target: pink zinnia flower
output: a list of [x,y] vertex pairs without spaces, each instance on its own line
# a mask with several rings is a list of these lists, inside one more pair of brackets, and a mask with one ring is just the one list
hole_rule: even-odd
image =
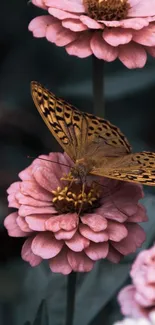
[[[83,205],[81,207],[81,184],[75,182],[71,183],[69,181],[61,179],[64,174],[69,175],[70,167],[73,164],[66,154],[56,153],[50,153],[49,156],[39,156],[49,161],[35,159],[31,165],[19,174],[21,181],[16,182],[11,185],[8,190],[8,195],[9,207],[17,208],[17,211],[12,213],[6,217],[4,224],[7,229],[10,236],[19,237],[23,236],[28,237],[22,249],[22,258],[33,266],[37,265],[44,259],[48,259],[50,268],[54,272],[59,272],[64,274],[68,274],[72,271],[86,272],[91,270],[95,262],[100,259],[106,258],[113,262],[117,263],[122,256],[135,252],[136,248],[141,246],[145,238],[144,230],[136,223],[148,220],[147,219],[144,207],[137,201],[142,198],[143,194],[141,185],[115,181],[104,178],[88,176]],[[95,180],[104,186],[101,186],[93,182]],[[50,160],[54,161],[59,163],[52,163]],[[60,165],[64,164],[68,166]]]
[[155,325],[155,312],[151,312],[150,314],[149,312],[148,319],[144,318],[134,319],[136,318],[126,318],[113,324],[114,325]]
[[133,284],[127,286],[121,290],[118,296],[118,299],[121,306],[121,312],[125,315],[136,317],[147,317],[151,311],[155,311],[155,245],[151,249],[145,250],[140,253],[133,264],[130,274],[133,282]]
[[68,0],[32,0],[33,4],[47,10],[49,14],[35,18],[29,23],[29,29],[35,37],[46,37],[48,41],[54,43],[58,46],[65,46],[66,50],[70,55],[74,55],[83,58],[87,57],[93,54],[98,58],[109,62],[114,61],[117,57],[127,68],[143,68],[147,60],[147,52],[155,58],[155,0]]

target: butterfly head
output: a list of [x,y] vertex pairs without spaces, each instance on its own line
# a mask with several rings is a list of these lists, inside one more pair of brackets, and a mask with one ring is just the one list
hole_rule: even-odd
[[82,180],[84,179],[85,181],[88,172],[87,171],[86,167],[82,165],[76,165],[72,167],[71,170],[71,175],[75,178],[73,179]]
[[85,159],[80,159],[78,160],[77,160],[75,164],[71,169],[71,174],[74,178],[83,182],[86,180],[86,177],[92,169],[92,164],[88,163]]

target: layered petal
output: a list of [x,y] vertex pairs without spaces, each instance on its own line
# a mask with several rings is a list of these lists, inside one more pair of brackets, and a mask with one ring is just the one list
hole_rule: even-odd
[[21,254],[23,259],[24,260],[30,263],[30,265],[34,267],[35,266],[39,265],[41,263],[42,259],[42,258],[34,254],[31,249],[31,245],[33,240],[33,238],[30,238],[26,240],[22,248]]
[[91,34],[89,32],[85,31],[84,33],[80,33],[77,39],[66,46],[66,50],[68,54],[77,56],[81,58],[84,58],[90,56],[92,54],[91,45],[90,47]]
[[150,16],[155,15],[155,4],[154,0],[150,0],[144,1],[146,0],[142,0],[140,1],[136,4],[130,8],[128,15],[131,17],[146,17]]
[[4,223],[4,225],[8,232],[9,236],[14,237],[24,237],[28,235],[26,231],[22,231],[22,230],[17,223],[16,220],[18,216],[18,214],[19,213],[15,212],[10,214],[5,218]]
[[57,241],[51,233],[43,233],[36,235],[32,242],[31,248],[33,253],[45,259],[48,259],[53,257],[57,255],[61,250],[63,246],[63,241]]
[[153,247],[147,250],[140,252],[132,266],[130,274],[132,279],[132,285],[124,287],[120,292],[118,296],[118,300],[120,304],[122,313],[125,315],[136,317],[142,317],[149,318],[149,313],[155,310],[155,245]]
[[102,34],[98,32],[94,32],[90,42],[91,49],[93,53],[98,59],[102,59],[106,61],[111,62],[115,60],[117,58],[118,54],[118,49],[114,47],[111,46],[104,41],[102,37]]
[[66,275],[70,274],[72,272],[72,268],[70,264],[69,263],[67,256],[67,250],[63,250],[62,248],[62,250],[58,255],[54,257],[49,261],[49,265],[52,272],[59,273]]
[[144,67],[145,63],[146,63],[147,57],[145,49],[141,46],[135,43],[131,42],[130,43],[119,47],[119,55],[118,55],[120,60],[127,68],[131,69],[136,68],[140,68]]
[[29,31],[33,32],[33,36],[38,38],[43,37],[47,36],[46,35],[46,31],[48,26],[54,23],[55,23],[56,20],[51,16],[49,15],[45,16],[42,16],[34,18],[30,23],[28,27],[29,29]]
[[132,31],[127,29],[123,30],[121,29],[123,28],[115,28],[114,30],[108,29],[106,28],[102,35],[103,35],[104,40],[110,45],[116,47],[122,44],[126,44],[130,42],[132,39],[133,32]]
[[86,256],[84,252],[82,252],[76,253],[70,250],[69,252],[68,250],[67,257],[68,261],[74,272],[88,272],[92,270],[94,263],[91,259]]
[[66,11],[78,13],[83,13],[85,11],[81,1],[80,2],[73,0],[74,1],[66,0],[58,0],[60,1],[54,0],[44,0],[46,6],[55,8],[60,9]]
[[[48,41],[54,43],[58,46],[64,46],[68,54],[77,56],[81,58],[85,58],[93,54],[99,59],[109,62],[114,61],[117,57],[128,69],[143,68],[147,60],[147,52],[154,57],[154,51],[145,51],[145,46],[154,47],[154,33],[155,7],[154,0],[130,0],[129,3],[130,7],[126,16],[121,19],[116,14],[116,20],[110,20],[93,18],[87,9],[83,1],[58,0],[32,0],[33,4],[47,10],[49,15],[35,18],[29,25],[29,29],[35,37],[46,37]],[[141,46],[136,45],[141,43]],[[102,31],[103,29],[103,34],[101,37]]]
[[[99,183],[104,183],[103,191],[96,197],[99,207],[93,206],[93,202],[89,205],[90,198],[88,195],[88,212],[85,210],[80,212],[73,208],[73,197],[77,207],[77,199],[81,191],[81,184],[76,183],[68,183],[61,179],[65,172],[69,172],[72,163],[66,154],[51,153],[47,156],[40,156],[41,159],[35,159],[29,168],[20,173],[21,182],[17,182],[11,185],[8,190],[8,199],[11,204],[17,207],[17,212],[12,213],[6,217],[4,224],[7,229],[10,236],[19,237],[28,237],[22,249],[22,256],[24,260],[29,262],[31,266],[36,266],[44,259],[48,260],[50,268],[54,272],[60,272],[63,274],[68,274],[73,271],[86,272],[90,271],[93,267],[95,261],[105,258],[117,264],[122,256],[135,251],[141,244],[144,239],[144,232],[136,222],[146,221],[146,211],[137,201],[143,197],[142,188],[138,185],[131,185],[121,182],[119,187],[118,182],[111,180],[105,180],[98,178]],[[90,194],[93,188],[93,183],[96,177],[90,176],[86,184],[86,192]],[[113,189],[112,196],[107,195],[106,188],[109,188],[108,192]],[[70,208],[70,212],[64,212],[64,206],[68,207],[66,211]],[[142,299],[140,292],[136,299]],[[154,279],[153,278],[150,271],[150,279]],[[150,292],[146,289],[146,296]],[[54,165],[53,161],[59,163]]]

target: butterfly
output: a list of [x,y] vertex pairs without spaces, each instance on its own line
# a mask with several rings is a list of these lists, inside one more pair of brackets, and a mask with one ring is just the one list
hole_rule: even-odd
[[31,81],[31,92],[34,103],[44,121],[52,134],[74,163],[74,165],[71,169],[71,173],[73,177],[85,180],[88,174],[107,177],[113,179],[137,183],[141,183],[147,185],[155,186],[155,153],[145,151],[137,153],[132,153],[130,144],[119,128],[104,119],[91,114],[82,112],[72,105],[66,102],[65,100],[58,98],[36,81]]

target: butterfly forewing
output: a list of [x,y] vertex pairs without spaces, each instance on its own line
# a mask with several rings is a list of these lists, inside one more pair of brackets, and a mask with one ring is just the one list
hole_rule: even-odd
[[[45,88],[38,83],[33,81],[31,84],[31,89],[32,97],[37,108],[44,121],[53,135],[62,147],[66,153],[67,153],[70,157],[74,162],[76,159],[76,155],[77,141],[74,129],[72,124],[73,116],[73,112],[76,112],[76,108],[74,108],[63,100],[59,99]],[[78,115],[78,109],[77,112]]]
[[96,158],[107,155],[116,156],[130,152],[131,148],[127,140],[118,128],[107,121],[91,114],[83,113],[76,108],[65,101],[58,98],[37,82],[31,82],[31,91],[34,102],[43,119],[51,132],[55,137],[64,150],[70,157],[74,161],[81,158],[87,157],[87,159],[94,154]]

